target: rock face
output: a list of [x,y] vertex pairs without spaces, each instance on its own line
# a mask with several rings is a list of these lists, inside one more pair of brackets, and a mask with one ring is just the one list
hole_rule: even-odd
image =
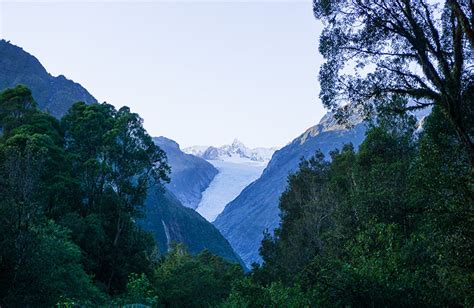
[[37,59],[22,49],[4,40],[0,40],[0,91],[22,84],[28,87],[32,92],[34,99],[38,104],[40,109],[47,111],[56,117],[61,117],[69,109],[71,105],[79,101],[89,104],[98,102],[90,93],[79,84],[67,79],[62,75],[55,77],[49,74]]
[[193,210],[189,208],[184,207],[174,195],[169,190],[158,187],[153,187],[149,192],[147,197],[145,209],[145,218],[140,222],[144,229],[152,232],[156,240],[161,253],[167,252],[171,243],[175,242],[184,243],[187,247],[190,253],[196,254],[205,249],[230,261],[235,263],[244,264],[239,257],[234,251],[229,243],[214,226]]
[[252,263],[261,261],[258,251],[265,230],[271,231],[277,227],[280,221],[278,205],[280,196],[287,187],[287,176],[297,170],[301,158],[309,158],[319,149],[327,156],[331,150],[338,148],[347,143],[357,146],[363,141],[365,133],[365,124],[358,124],[348,130],[336,124],[333,117],[329,114],[324,116],[318,125],[312,127],[285,147],[275,153],[261,177],[243,190],[238,197],[228,204],[220,215],[215,219],[214,224],[229,241],[248,267]]
[[196,209],[202,198],[202,194],[208,187],[219,171],[213,165],[201,158],[182,152],[178,144],[173,140],[163,137],[152,138],[157,145],[166,152],[168,158],[168,162],[171,167],[171,182],[166,186],[177,198],[184,206]]

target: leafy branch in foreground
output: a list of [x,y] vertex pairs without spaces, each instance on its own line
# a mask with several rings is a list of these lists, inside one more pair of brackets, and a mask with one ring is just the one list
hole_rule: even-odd
[[[314,12],[316,17],[322,20],[325,27],[320,38],[320,51],[326,59],[326,63],[322,65],[320,73],[321,92],[320,96],[325,106],[333,110],[340,121],[346,121],[353,112],[361,112],[370,117],[387,108],[399,113],[438,106],[446,118],[452,124],[470,159],[471,170],[474,168],[473,122],[474,118],[474,6],[471,0],[448,0],[444,4],[423,0],[314,0]],[[401,96],[409,98],[409,104],[390,108],[391,96]],[[354,74],[347,74],[347,68],[354,68]]]

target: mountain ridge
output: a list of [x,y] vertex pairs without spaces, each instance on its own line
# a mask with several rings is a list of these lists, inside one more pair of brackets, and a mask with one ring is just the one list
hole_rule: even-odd
[[80,84],[68,79],[63,74],[55,77],[50,74],[37,58],[27,52],[20,47],[12,44],[8,41],[4,40],[0,40],[0,91],[22,84],[28,87],[32,92],[34,99],[38,104],[40,109],[48,112],[52,115],[58,118],[62,117],[73,104],[80,101],[90,104],[97,103],[97,100],[83,87]]
[[[226,240],[215,227],[194,211],[183,206],[176,196],[166,188],[158,187],[153,187],[149,190],[147,199],[144,206],[150,216],[142,219],[141,224],[154,234],[161,252],[167,252],[166,247],[170,241],[181,241],[189,247],[190,252],[197,253],[206,248],[212,252],[234,262],[241,263],[240,259]],[[4,40],[0,40],[0,91],[22,84],[30,89],[41,110],[47,110],[53,115],[59,118],[76,102],[82,101],[91,105],[98,102],[85,88],[61,75],[55,77],[48,73],[46,69],[37,58],[22,49]],[[171,150],[179,150],[179,145],[170,139],[165,139],[167,144]],[[191,159],[199,160],[204,164],[209,164],[203,160],[189,155]]]
[[316,150],[320,149],[327,158],[329,152],[337,148],[341,148],[343,144],[351,142],[357,147],[362,141],[365,135],[365,124],[356,122],[351,129],[346,129],[338,124],[330,114],[326,114],[317,125],[311,127],[284,147],[273,154],[272,158],[263,172],[260,178],[248,185],[233,201],[226,205],[224,211],[218,215],[213,223],[229,241],[234,249],[249,267],[253,262],[261,262],[260,257],[258,253],[264,230],[272,231],[279,225],[279,198],[286,188],[288,175],[296,171],[302,157],[306,159],[315,154]]
[[235,138],[231,144],[225,145],[219,147],[211,146],[194,146],[188,147],[183,149],[184,152],[203,158],[207,160],[224,160],[222,161],[231,160],[246,159],[257,162],[268,162],[271,158],[273,154],[278,148],[274,147],[268,148],[263,147],[251,148],[247,147],[244,143]]

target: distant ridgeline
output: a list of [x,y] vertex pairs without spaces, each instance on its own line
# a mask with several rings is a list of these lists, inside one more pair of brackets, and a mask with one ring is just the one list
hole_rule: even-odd
[[55,77],[48,73],[41,63],[36,58],[19,47],[12,44],[4,40],[0,40],[0,91],[22,84],[28,87],[32,92],[34,99],[38,104],[40,109],[47,111],[54,116],[59,118],[76,102],[81,101],[87,104],[97,103],[97,100],[84,88],[79,84],[67,79],[62,75]]
[[[172,242],[180,242],[185,244],[191,253],[198,253],[206,248],[211,252],[233,262],[242,263],[227,241],[212,224],[208,222],[197,213],[190,209],[185,208],[179,200],[173,195],[172,188],[177,185],[183,185],[187,183],[170,183],[169,188],[164,190],[154,187],[149,190],[145,207],[147,211],[147,216],[142,222],[144,228],[153,233],[161,252],[166,252]],[[20,84],[24,85],[29,88],[40,109],[48,112],[58,118],[62,117],[74,103],[81,101],[87,104],[97,103],[97,101],[85,88],[61,75],[57,77],[51,76],[36,58],[19,47],[0,39],[0,92],[8,88],[12,88]],[[200,160],[196,163],[204,163],[210,165],[209,169],[203,176],[203,185],[207,185],[217,172],[212,166],[203,160],[183,153],[189,159]],[[192,204],[194,194],[200,194],[200,190],[205,188],[198,188],[197,191],[190,191],[186,196]],[[176,177],[171,173],[171,179]],[[157,142],[159,146],[165,145]],[[175,172],[179,173],[178,167]]]

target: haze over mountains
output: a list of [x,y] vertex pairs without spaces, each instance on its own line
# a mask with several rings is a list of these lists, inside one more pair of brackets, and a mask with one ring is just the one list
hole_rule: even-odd
[[[474,307],[474,17],[474,0],[360,1],[195,0],[177,1],[121,1],[113,5],[99,1],[85,5],[76,1],[7,1],[0,3],[0,307],[233,307],[237,308],[300,307]],[[21,48],[1,40],[2,35],[34,52],[47,66]],[[86,88],[68,78],[79,79]]]
[[185,206],[193,209],[197,208],[202,198],[202,194],[209,186],[211,182],[218,173],[218,170],[211,164],[205,160],[196,156],[182,152],[178,143],[165,137],[155,137],[154,142],[167,153],[168,158],[168,162],[172,169],[171,176],[171,182],[166,186],[181,202]]

